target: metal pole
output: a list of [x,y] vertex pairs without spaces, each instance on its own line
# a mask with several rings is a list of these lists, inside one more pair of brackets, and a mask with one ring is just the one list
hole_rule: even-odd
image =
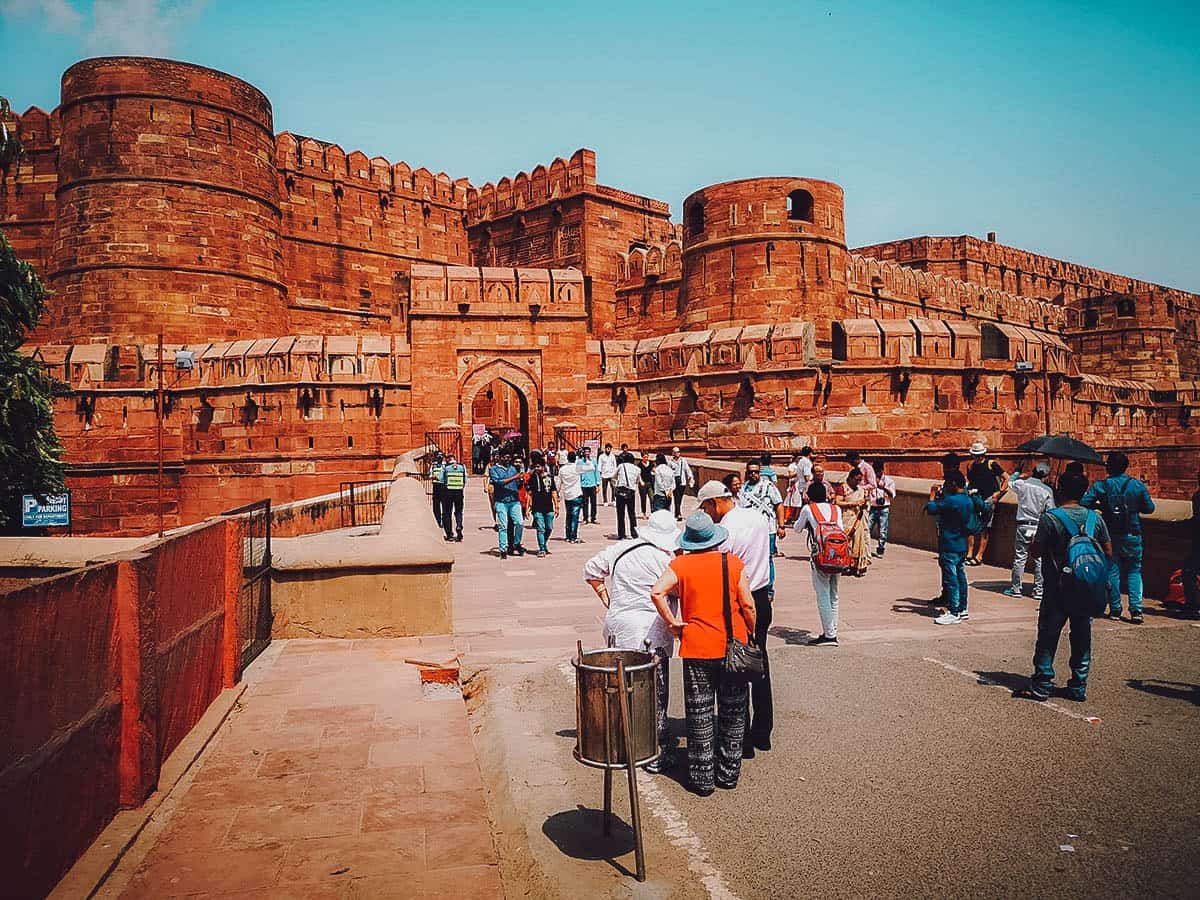
[[163,334],[161,330],[158,335],[157,348],[158,363],[157,368],[156,408],[157,432],[157,502],[158,536],[162,537],[164,533],[163,483],[164,479],[163,446]]
[[635,835],[635,848],[636,878],[638,882],[645,882],[646,874],[638,793],[637,789],[634,741],[630,725],[631,716],[629,711],[628,690],[623,661],[618,659],[617,663],[619,683],[619,708],[622,727],[624,734],[626,751],[632,824]]

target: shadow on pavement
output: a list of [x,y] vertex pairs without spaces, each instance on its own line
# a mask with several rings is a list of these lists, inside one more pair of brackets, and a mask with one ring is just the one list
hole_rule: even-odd
[[786,644],[793,645],[807,645],[811,637],[811,632],[803,629],[798,629],[782,626],[773,626],[768,629],[768,633],[783,640]]
[[[635,836],[631,827],[617,815],[611,815],[612,833],[607,839],[603,835],[604,810],[579,806],[575,809],[554,814],[544,821],[542,831],[564,855],[581,860],[605,860],[625,877],[634,877],[632,873],[614,858],[633,852],[635,846]],[[614,793],[624,785],[614,775]]]
[[1010,672],[998,671],[976,671],[975,675],[979,676],[981,685],[987,683],[999,685],[1012,691],[1021,691],[1029,688],[1030,681],[1029,676]]
[[935,605],[931,605],[924,599],[908,597],[898,599],[892,606],[893,612],[908,613],[915,614],[930,618],[934,618],[941,614],[941,609]]
[[[1006,580],[1004,581],[970,581],[969,586],[975,589],[989,592],[1002,594],[1004,590],[1011,587],[1011,581]],[[1025,585],[1022,590],[1024,591],[1027,586],[1031,591],[1031,585]],[[1029,594],[1023,594],[1027,599]]]
[[577,737],[577,731],[574,727],[569,729],[562,729],[555,732],[555,735],[559,737],[574,739]]
[[1168,699],[1181,700],[1187,701],[1196,706],[1200,706],[1200,684],[1194,684],[1156,679],[1127,679],[1127,685],[1136,690]]

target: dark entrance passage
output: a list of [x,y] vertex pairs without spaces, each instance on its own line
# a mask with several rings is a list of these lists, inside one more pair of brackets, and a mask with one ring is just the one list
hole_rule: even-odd
[[477,436],[482,433],[488,437],[486,443],[489,449],[504,448],[523,453],[528,450],[530,437],[530,417],[529,402],[523,391],[504,378],[496,378],[476,394],[472,402],[471,411],[472,435]]

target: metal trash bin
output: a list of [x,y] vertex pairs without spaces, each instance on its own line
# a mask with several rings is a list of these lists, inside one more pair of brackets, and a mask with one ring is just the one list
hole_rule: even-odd
[[662,660],[655,654],[647,651],[626,650],[610,648],[585,652],[577,641],[577,656],[572,662],[576,669],[577,719],[575,758],[583,764],[604,770],[604,836],[611,836],[612,804],[612,780],[614,770],[624,769],[628,776],[631,819],[635,836],[636,880],[645,882],[646,871],[637,783],[637,768],[658,758],[656,671]]
[[627,744],[620,711],[618,661],[623,664],[627,685],[627,696],[635,766],[644,766],[659,757],[657,737],[657,696],[655,678],[660,659],[656,654],[636,650],[602,649],[584,652],[573,662],[577,675],[577,739],[574,755],[582,764],[603,769],[625,768],[628,764],[626,748]]

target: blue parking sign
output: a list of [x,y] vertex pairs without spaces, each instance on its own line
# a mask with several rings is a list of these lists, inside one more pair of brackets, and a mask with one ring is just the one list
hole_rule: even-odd
[[23,495],[22,502],[22,525],[26,528],[56,526],[66,526],[70,524],[70,493],[56,495],[48,495],[43,503],[32,495]]

